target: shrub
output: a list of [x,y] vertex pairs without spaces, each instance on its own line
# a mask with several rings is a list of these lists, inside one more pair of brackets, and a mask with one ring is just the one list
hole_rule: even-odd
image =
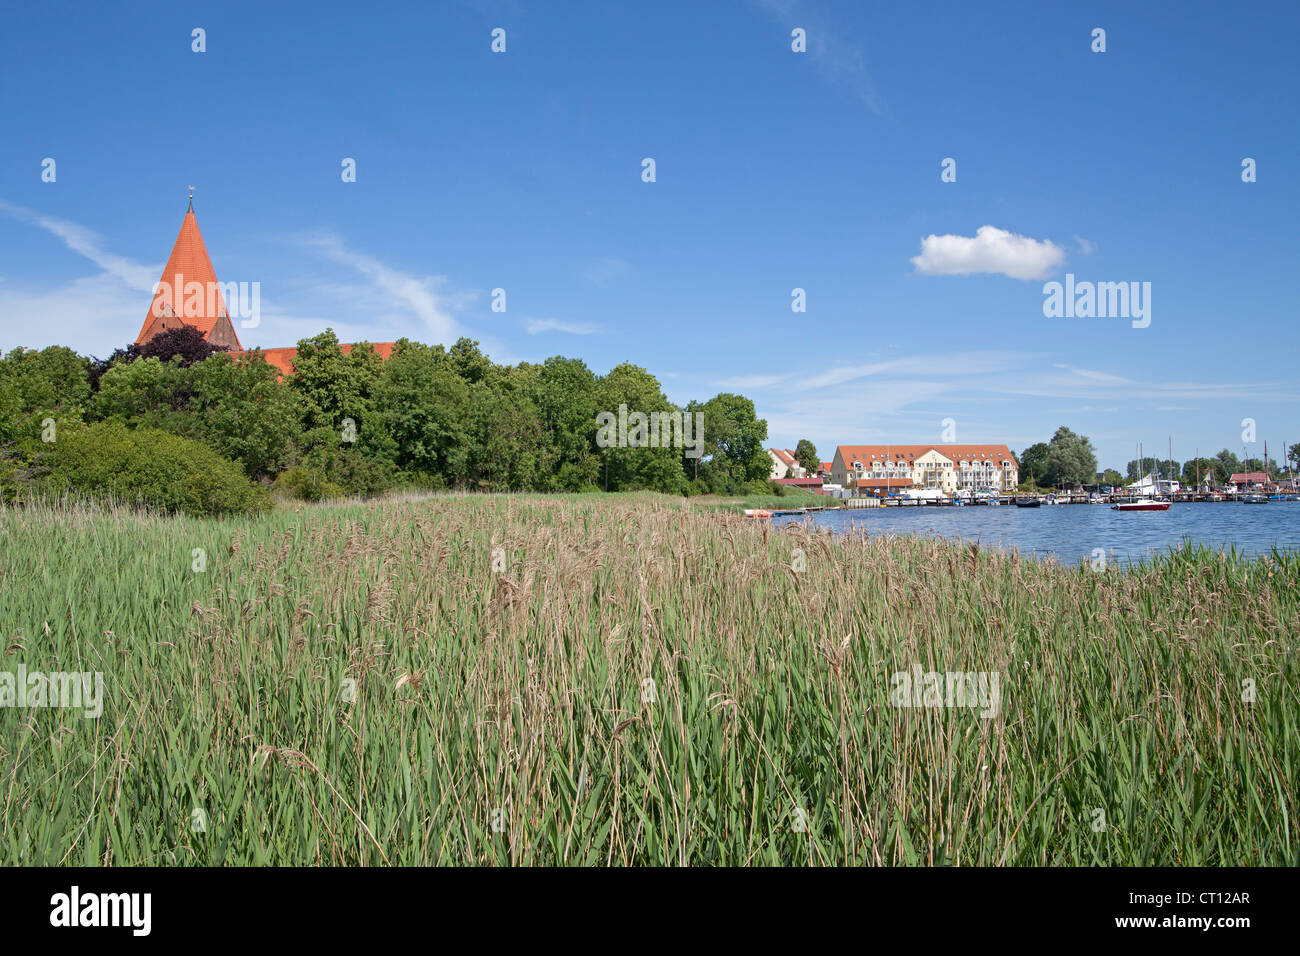
[[328,428],[318,428],[304,434],[305,447],[297,464],[281,473],[275,482],[276,489],[306,500],[352,496],[373,497],[391,489],[396,485],[396,472],[390,463],[365,458],[359,450],[340,446],[337,433]]
[[72,491],[173,512],[181,511],[198,516],[249,513],[269,508],[269,496],[251,482],[236,463],[226,460],[202,443],[151,428],[130,429],[114,421],[60,429],[57,440],[36,461],[45,474],[39,488],[58,494]]

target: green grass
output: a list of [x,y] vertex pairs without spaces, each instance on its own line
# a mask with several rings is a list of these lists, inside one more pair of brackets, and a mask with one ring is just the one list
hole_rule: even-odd
[[[0,708],[0,861],[39,864],[852,864],[1296,865],[1300,751],[1295,650],[1300,613],[1300,559],[1286,553],[1251,562],[1188,548],[1132,571],[1095,573],[933,539],[839,536],[703,512],[654,495],[587,496],[450,496],[283,508],[257,518],[202,520],[73,509],[0,510],[0,670],[101,670],[107,699],[97,721],[70,710]],[[1002,701],[991,720],[962,708],[909,709],[890,706],[890,674],[912,668],[997,672]],[[206,551],[206,572],[193,572],[193,548]]]
[[817,495],[792,488],[783,495],[747,495],[722,497],[718,496],[702,496],[698,498],[687,499],[696,509],[742,513],[747,509],[762,509],[777,510],[803,508],[835,508],[842,507],[842,501],[833,497]]

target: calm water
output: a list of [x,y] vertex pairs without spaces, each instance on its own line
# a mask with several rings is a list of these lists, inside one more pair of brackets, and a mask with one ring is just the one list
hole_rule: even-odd
[[[1065,565],[1089,558],[1096,547],[1104,549],[1108,558],[1127,563],[1180,544],[1185,538],[1217,548],[1233,546],[1245,554],[1267,553],[1272,546],[1300,550],[1300,502],[1271,501],[1262,505],[1247,505],[1236,502],[1175,504],[1166,512],[1115,512],[1107,505],[1062,505],[1025,509],[1013,506],[919,507],[891,507],[818,512],[811,516],[814,523],[840,532],[852,525],[874,533],[934,535],[980,542],[983,547],[1018,548],[1022,554],[1053,555]],[[799,521],[797,516],[771,519],[775,522]]]

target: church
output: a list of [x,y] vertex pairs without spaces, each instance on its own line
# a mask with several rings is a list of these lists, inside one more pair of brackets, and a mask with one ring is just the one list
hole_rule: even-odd
[[[143,344],[162,332],[188,325],[199,330],[206,341],[229,351],[236,361],[253,354],[252,350],[244,350],[240,342],[226,302],[226,293],[231,286],[224,287],[218,282],[194,213],[191,193],[190,202],[179,232],[135,344]],[[260,350],[263,359],[276,368],[282,376],[294,374],[297,347],[279,347]],[[374,350],[384,362],[390,357],[394,343],[371,343]],[[340,344],[341,351],[348,355],[354,346],[350,344]]]

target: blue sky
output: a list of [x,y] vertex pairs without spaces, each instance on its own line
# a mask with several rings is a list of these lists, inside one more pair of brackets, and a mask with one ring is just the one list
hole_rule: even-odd
[[[477,338],[498,362],[579,356],[599,373],[626,359],[651,370],[678,403],[731,389],[752,396],[776,446],[811,437],[826,458],[837,443],[939,441],[943,418],[955,419],[957,441],[1003,441],[1018,451],[1064,424],[1093,438],[1103,466],[1123,467],[1137,442],[1182,459],[1228,447],[1242,454],[1242,419],[1257,422],[1255,453],[1300,440],[1296,298],[1300,72],[1294,54],[1300,6],[1290,3],[899,4],[758,0],[730,3],[119,4],[5,9],[0,43],[0,349],[61,344],[102,356],[136,336],[195,184],[195,211],[220,280],[261,282],[261,325],[239,331],[245,346],[287,346],[330,325],[346,340]],[[1084,282],[1151,282],[1151,325],[1135,329],[1127,318],[1045,318],[1043,285],[1069,273]],[[792,52],[792,29],[806,30],[808,53]],[[957,182],[941,182],[941,161],[956,159]],[[341,181],[343,158],[357,160],[357,182]],[[1106,29],[1106,53],[1091,52],[1093,28]],[[1244,157],[1257,161],[1257,182],[1241,182]],[[793,288],[806,290],[807,312],[791,312]],[[506,29],[506,53],[489,49],[495,27]],[[506,289],[506,312],[492,312],[492,288]],[[192,52],[192,29],[206,30],[206,53]],[[56,182],[41,182],[44,158],[56,160]],[[643,158],[655,159],[656,182],[642,182]]]

